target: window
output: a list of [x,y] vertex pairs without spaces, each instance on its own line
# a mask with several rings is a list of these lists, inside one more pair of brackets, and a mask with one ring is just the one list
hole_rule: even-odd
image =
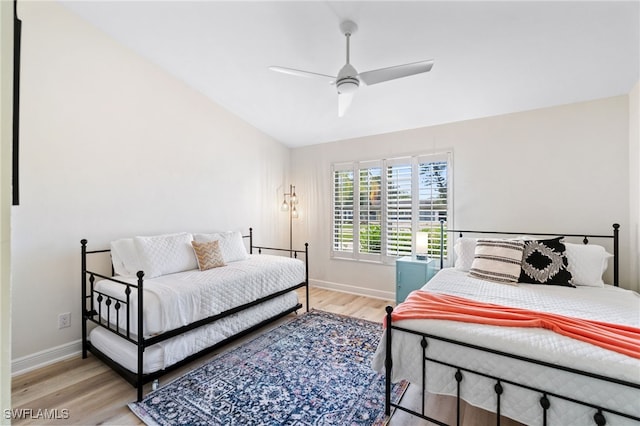
[[358,226],[358,242],[359,240],[358,252],[361,258],[368,258],[368,255],[376,255],[373,261],[380,255],[381,249],[382,207],[382,199],[381,201],[382,190],[381,186],[382,182],[382,170],[380,164],[366,164],[360,163],[359,176],[358,197],[359,203],[357,207],[359,219]]
[[[375,161],[333,164],[333,219],[332,234],[333,242],[332,257],[391,262],[397,257],[409,255],[414,252],[416,231],[429,232],[428,255],[434,257],[440,257],[440,222],[444,220],[445,228],[449,217],[450,195],[449,177],[451,168],[449,153]],[[446,237],[445,233],[443,257],[447,254]]]
[[342,168],[334,169],[333,176],[334,176],[333,193],[333,250],[337,252],[343,252],[347,253],[353,251],[353,245],[354,237],[353,226],[354,208],[353,167],[341,169]]

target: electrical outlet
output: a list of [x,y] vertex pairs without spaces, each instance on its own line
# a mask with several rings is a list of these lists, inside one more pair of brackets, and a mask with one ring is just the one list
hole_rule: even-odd
[[70,327],[71,323],[71,314],[72,313],[68,312],[67,313],[63,313],[59,314],[58,319],[58,328],[60,329],[68,327]]

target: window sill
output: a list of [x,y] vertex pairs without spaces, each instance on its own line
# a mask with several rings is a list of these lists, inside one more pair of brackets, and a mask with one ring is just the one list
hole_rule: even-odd
[[392,260],[384,261],[380,260],[362,259],[335,256],[331,256],[329,260],[343,261],[360,263],[380,265],[387,266],[395,266],[395,258]]

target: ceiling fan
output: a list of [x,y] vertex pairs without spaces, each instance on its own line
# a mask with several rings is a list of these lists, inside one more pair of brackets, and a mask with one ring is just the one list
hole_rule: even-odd
[[351,103],[354,95],[361,83],[365,85],[370,85],[430,71],[434,64],[434,60],[427,60],[400,65],[358,73],[354,67],[350,64],[350,37],[356,32],[358,27],[354,22],[348,20],[341,23],[340,28],[346,39],[346,64],[342,67],[337,76],[326,75],[324,74],[276,66],[269,67],[270,70],[293,75],[298,76],[328,79],[330,83],[336,85],[338,94],[338,115],[342,117]]

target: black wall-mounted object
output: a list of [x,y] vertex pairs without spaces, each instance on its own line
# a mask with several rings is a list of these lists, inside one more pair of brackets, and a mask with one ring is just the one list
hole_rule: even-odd
[[21,37],[22,21],[18,18],[17,11],[17,0],[14,0],[14,25],[13,78],[13,132],[12,155],[12,205],[19,205],[19,114],[20,110],[19,106],[20,88],[20,65]]

